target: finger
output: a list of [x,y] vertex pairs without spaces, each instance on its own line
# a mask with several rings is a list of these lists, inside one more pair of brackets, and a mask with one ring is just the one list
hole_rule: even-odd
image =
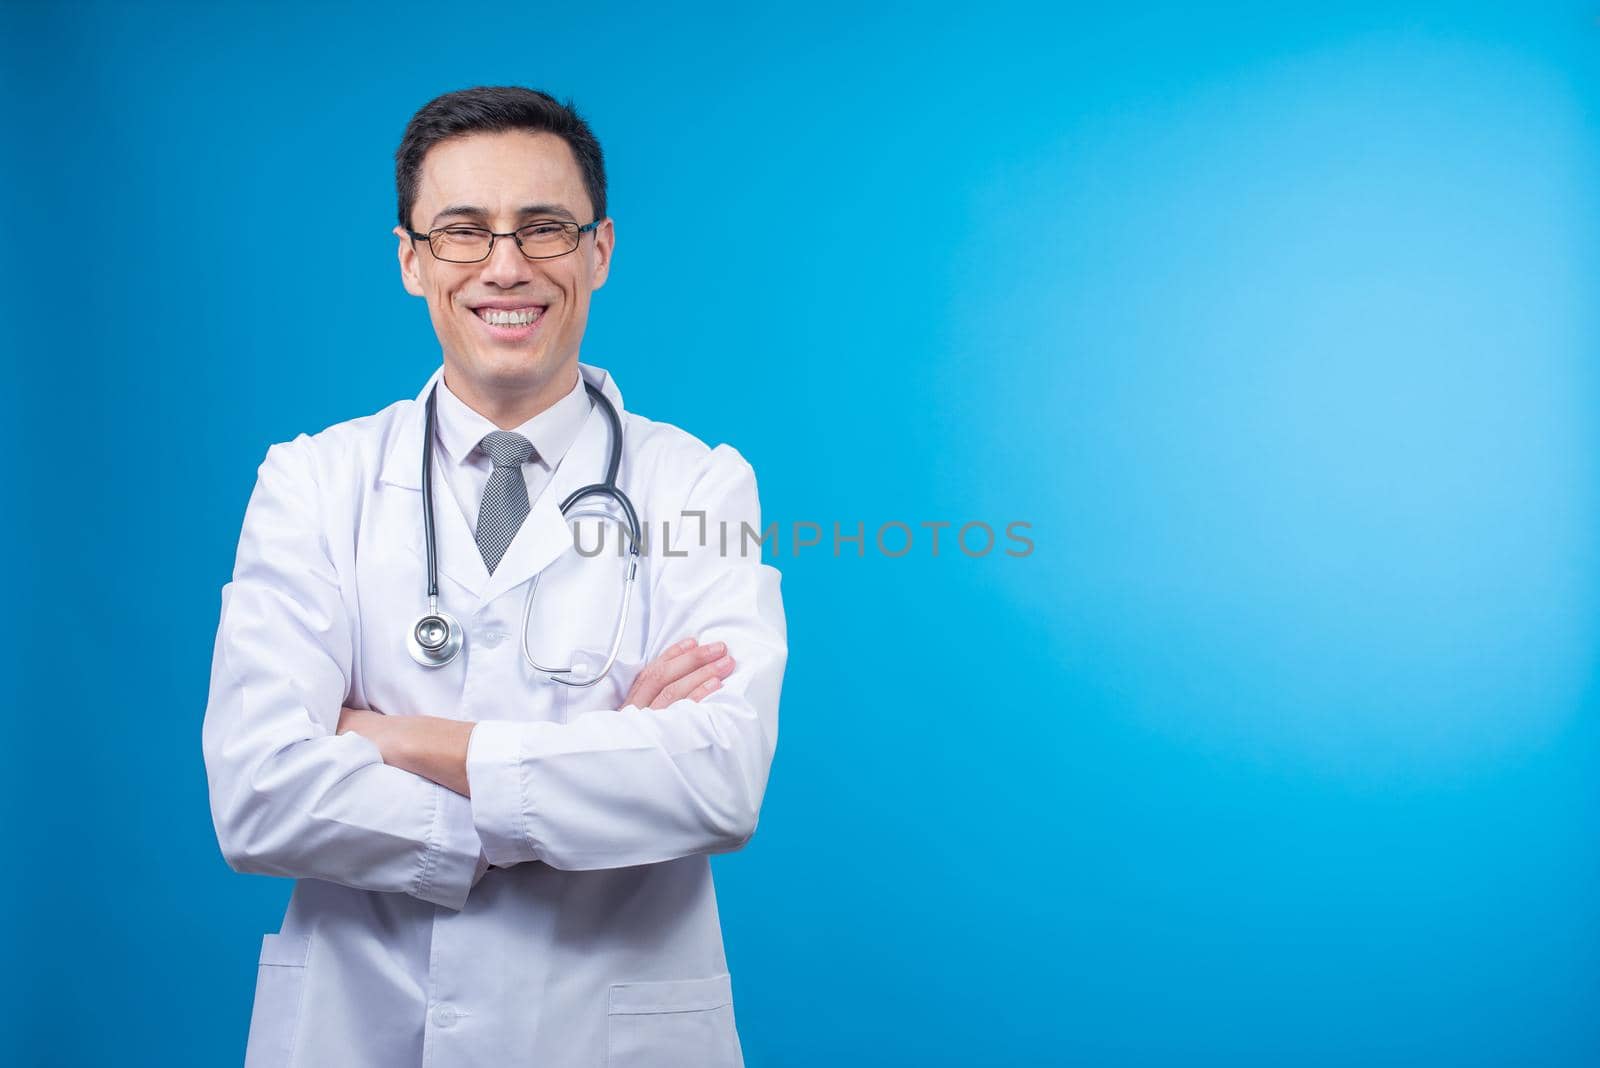
[[698,670],[666,687],[658,697],[656,707],[664,707],[679,699],[690,698],[697,700],[715,690],[733,670],[735,665],[732,656],[726,656]]
[[698,640],[692,637],[681,640],[666,650],[656,659],[639,672],[629,689],[625,704],[631,704],[637,707],[648,707],[648,703],[671,678],[665,672],[665,666],[669,659],[694,648]]
[[724,642],[719,641],[694,647],[683,653],[675,655],[663,654],[659,661],[661,665],[660,678],[662,687],[685,677],[692,672],[724,655],[728,651]]
[[[725,656],[664,687],[651,707],[661,708],[685,697],[699,698],[714,691],[724,678],[731,674],[735,666],[732,656]],[[707,688],[708,683],[716,683]]]
[[655,660],[642,672],[636,685],[639,700],[634,703],[640,707],[654,707],[661,692],[668,686],[682,679],[705,664],[726,653],[725,643],[717,642],[707,645],[694,647],[680,654],[674,655],[674,650],[670,649]]

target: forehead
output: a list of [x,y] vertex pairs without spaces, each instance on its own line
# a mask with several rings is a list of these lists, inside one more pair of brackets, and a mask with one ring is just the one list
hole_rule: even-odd
[[514,215],[523,204],[553,204],[563,206],[581,223],[592,219],[592,208],[576,158],[563,138],[547,132],[508,131],[495,133],[477,133],[450,139],[433,146],[423,159],[414,213],[418,221],[426,225],[437,213],[448,206],[469,205],[485,209],[493,218]]

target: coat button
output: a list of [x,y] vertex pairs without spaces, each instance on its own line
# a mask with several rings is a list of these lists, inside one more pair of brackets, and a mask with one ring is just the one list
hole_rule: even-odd
[[479,636],[479,640],[485,647],[490,649],[498,647],[506,636],[504,633],[492,630],[485,630]]
[[432,1013],[433,1022],[440,1028],[449,1028],[456,1022],[457,1016],[454,1007],[446,1002],[435,1006]]

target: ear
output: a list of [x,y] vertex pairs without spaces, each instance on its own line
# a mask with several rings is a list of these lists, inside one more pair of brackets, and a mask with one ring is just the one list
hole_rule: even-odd
[[392,231],[399,239],[398,256],[402,282],[407,292],[412,295],[422,297],[426,295],[420,277],[419,257],[414,241],[404,229],[397,225]]
[[601,288],[607,279],[614,245],[614,230],[613,221],[608,215],[594,231],[595,247],[591,277],[591,291]]

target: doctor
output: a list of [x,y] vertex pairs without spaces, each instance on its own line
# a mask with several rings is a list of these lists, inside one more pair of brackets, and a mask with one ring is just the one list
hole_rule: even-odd
[[[485,87],[440,96],[413,116],[397,153],[399,267],[406,291],[425,299],[443,360],[415,397],[268,449],[246,511],[232,580],[224,586],[202,737],[213,820],[221,851],[232,869],[297,879],[281,929],[263,938],[245,1063],[251,1066],[735,1066],[743,1063],[708,856],[741,848],[755,831],[775,746],[787,644],[779,576],[740,535],[761,529],[755,474],[739,452],[629,411],[611,374],[578,360],[592,294],[607,278],[614,242],[600,148],[584,120],[543,92]],[[530,666],[522,651],[525,595],[539,578],[525,637],[537,662],[596,671],[610,654],[625,560],[585,535],[578,551],[560,505],[575,489],[604,481],[613,440],[610,421],[585,384],[612,402],[622,427],[618,481],[649,533],[612,670],[593,686],[567,686]],[[429,395],[437,416],[430,463],[439,609],[461,623],[462,649],[442,666],[419,665],[406,640],[429,603],[422,466]]]

